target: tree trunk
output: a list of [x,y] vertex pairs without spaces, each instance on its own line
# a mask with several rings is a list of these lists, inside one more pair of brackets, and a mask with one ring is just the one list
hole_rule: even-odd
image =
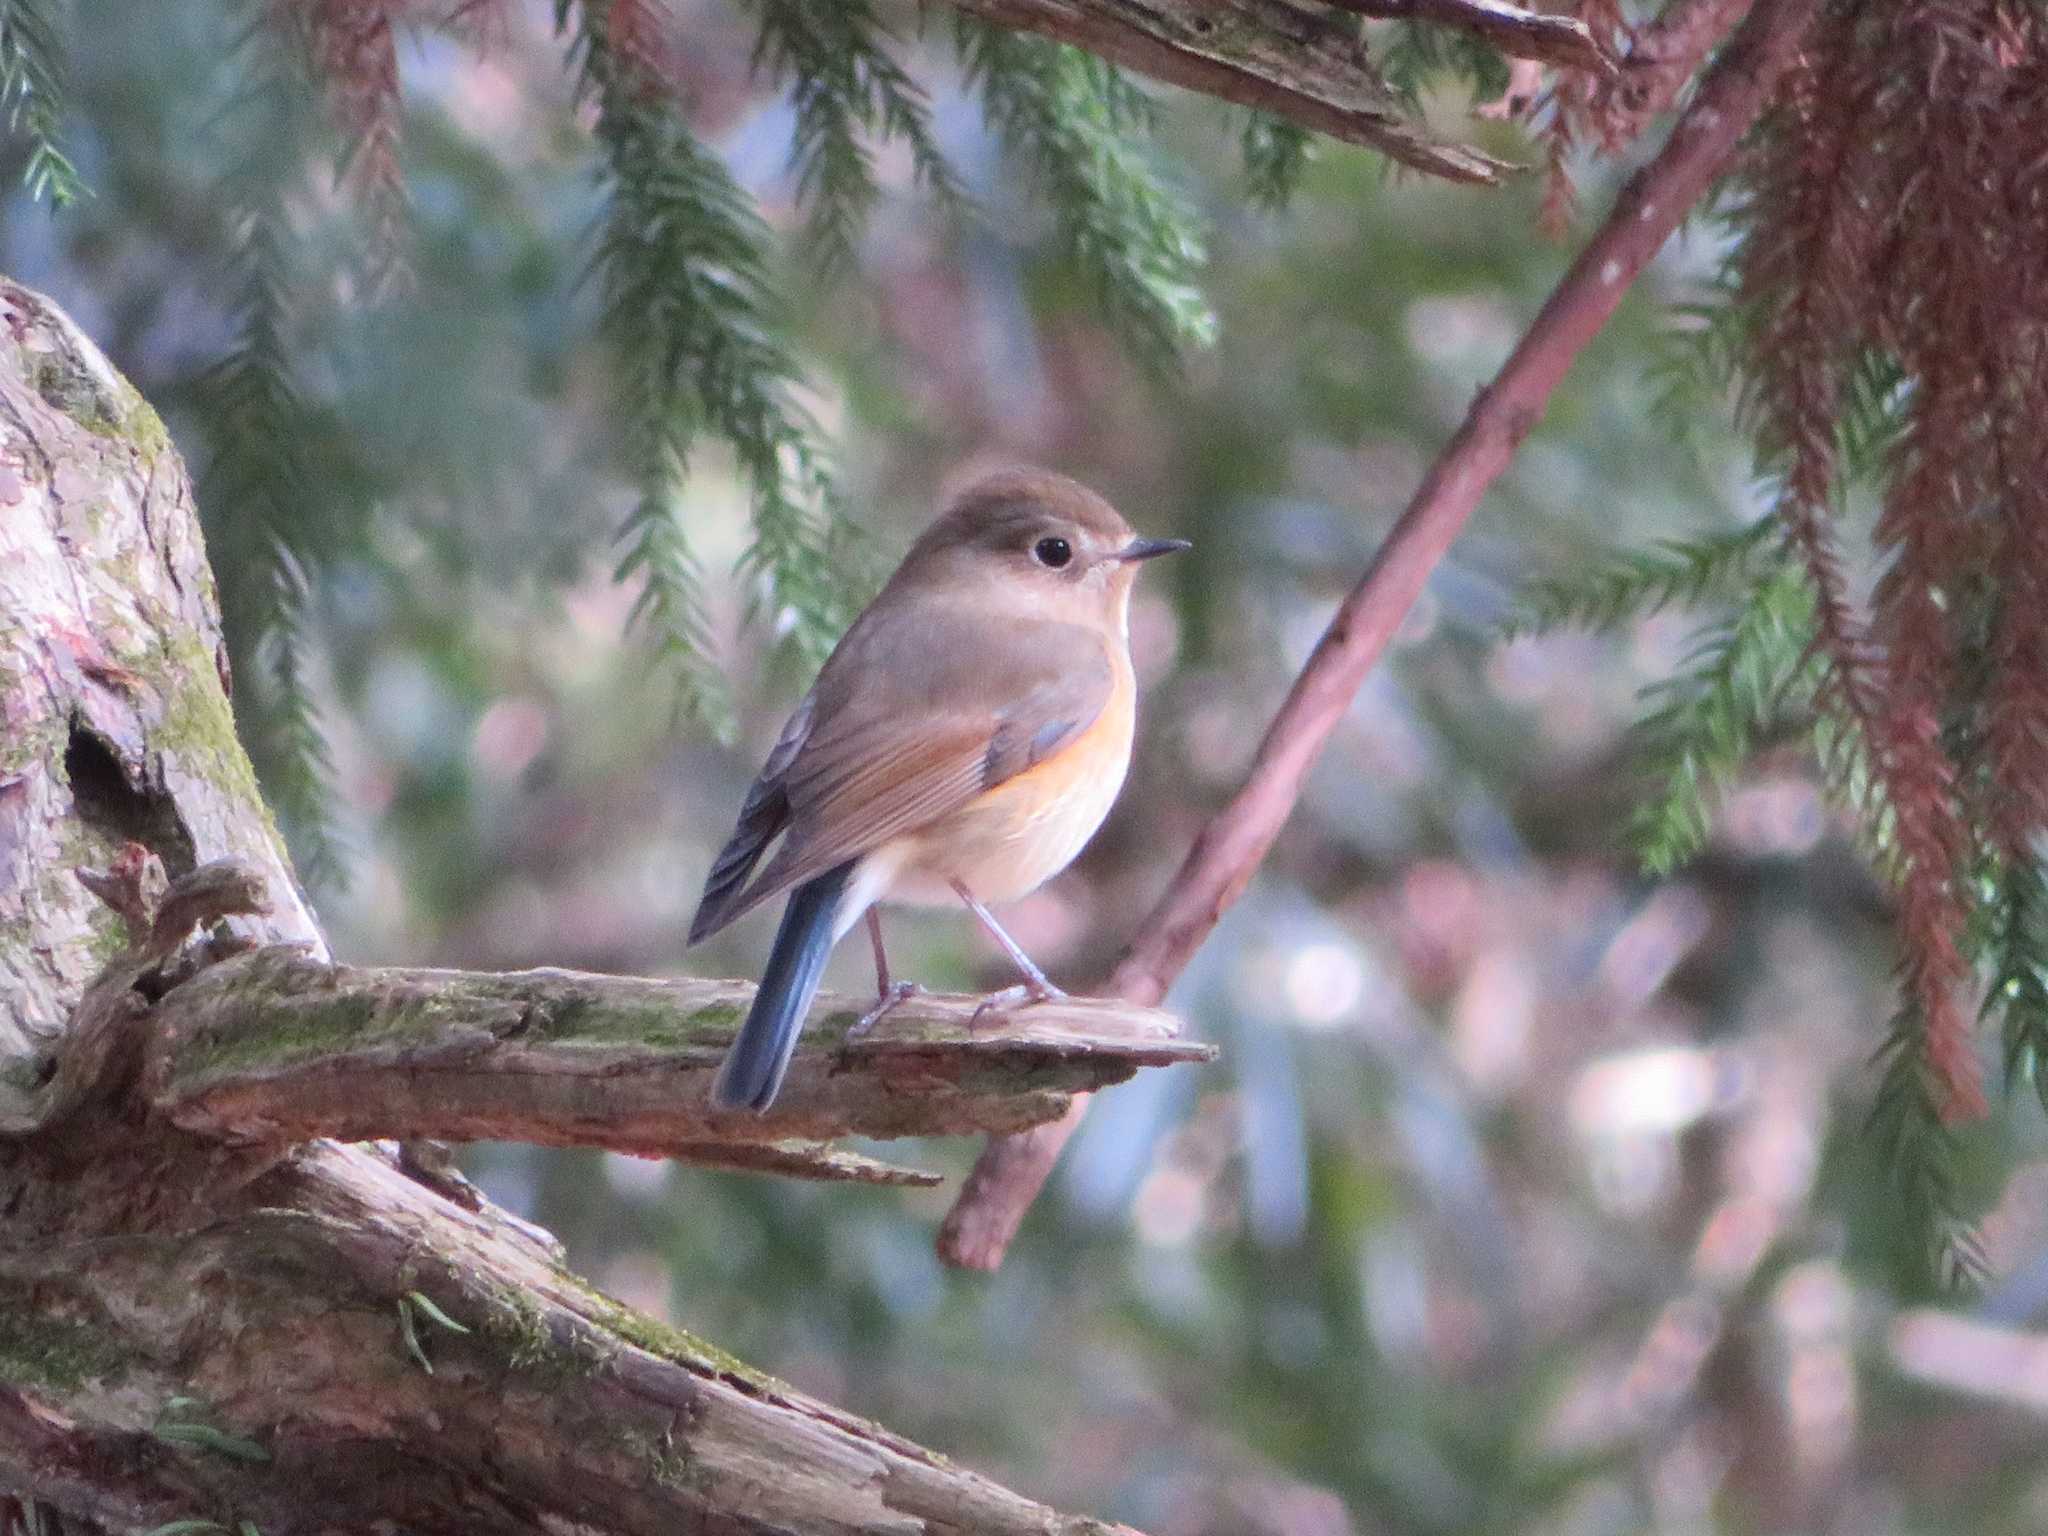
[[47,299],[0,279],[0,1131],[0,1492],[90,1526],[227,1531],[1076,1532],[1113,1529],[1050,1511],[608,1300],[565,1269],[553,1240],[379,1144],[348,1145],[321,1137],[488,1134],[611,1146],[824,1176],[902,1178],[905,1174],[803,1138],[1015,1128],[1063,1114],[1073,1092],[1200,1052],[1149,1010],[1086,1005],[970,1034],[962,1001],[939,999],[848,1043],[843,999],[824,1000],[778,1113],[760,1120],[706,1111],[702,1086],[748,995],[737,983],[657,983],[544,971],[504,977],[333,966],[234,735],[214,596],[185,475],[157,417]]

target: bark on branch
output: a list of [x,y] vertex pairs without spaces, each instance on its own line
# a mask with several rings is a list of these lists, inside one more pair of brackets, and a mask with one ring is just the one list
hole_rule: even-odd
[[[1366,145],[1413,169],[1460,182],[1491,183],[1510,167],[1482,152],[1442,140],[1410,115],[1372,63],[1355,25],[1330,7],[1308,0],[951,0],[957,8],[1006,29],[1028,31],[1074,45],[1137,72],[1223,100],[1273,113],[1344,141]],[[1513,10],[1498,0],[1433,0],[1444,11]],[[1534,29],[1552,41],[1559,29],[1538,19]]]
[[[38,1241],[0,1244],[0,1490],[27,1491],[68,1514],[127,1531],[192,1520],[277,1533],[393,1529],[419,1532],[831,1533],[1104,1536],[1123,1528],[1058,1514],[741,1364],[687,1332],[640,1317],[588,1288],[496,1211],[461,1212],[369,1150],[322,1143],[279,1165],[237,1163],[191,1138],[144,1161],[118,1156],[70,1191],[93,1205]],[[120,1194],[141,1182],[155,1193],[141,1209]],[[0,1192],[23,1170],[0,1156]],[[30,1191],[27,1205],[44,1219],[59,1216]],[[192,1180],[181,1201],[161,1177]]]
[[[1439,562],[1534,425],[1571,363],[1611,316],[1627,289],[1723,169],[1739,140],[1758,116],[1818,7],[1818,0],[1757,0],[1655,158],[1626,183],[1612,212],[1566,273],[1491,384],[1478,395],[1359,582],[1338,609],[1262,740],[1245,785],[1204,829],[1110,980],[1110,994],[1136,1004],[1155,1006],[1221,917],[1242,893],[1295,805],[1311,765]],[[941,1257],[963,1267],[995,1268],[1088,1103],[1079,1099],[1062,1120],[1021,1136],[992,1139],[964,1186],[938,1237]]]
[[818,998],[782,1091],[767,1114],[713,1110],[705,1089],[754,993],[749,983],[696,979],[658,980],[546,970],[506,974],[336,966],[279,946],[215,965],[170,992],[155,1008],[147,1098],[176,1124],[195,1133],[246,1141],[428,1137],[450,1141],[517,1140],[837,1177],[873,1177],[890,1171],[865,1160],[834,1160],[795,1145],[849,1136],[879,1138],[1022,1130],[1062,1115],[1072,1094],[1125,1080],[1141,1066],[1210,1059],[1213,1048],[1179,1038],[1170,1016],[1111,1002],[1037,1004],[968,1028],[978,998],[930,995],[909,1000],[859,1039],[847,1038],[866,1003],[826,993]]
[[[705,994],[666,984],[547,975],[426,980],[422,974],[331,967],[234,735],[218,653],[219,619],[185,474],[156,416],[48,300],[0,279],[0,1509],[31,1494],[73,1530],[496,1533],[1100,1536],[1120,1528],[1062,1515],[747,1368],[699,1339],[623,1309],[566,1272],[553,1240],[480,1200],[459,1203],[387,1148],[294,1137],[463,1127],[562,1131],[633,1098],[650,1144],[685,1134],[681,1119],[654,1125],[658,1088],[683,1105],[719,1031]],[[1055,1110],[1065,1089],[1186,1053],[1175,1044],[1110,1037],[1132,1010],[1079,1009],[960,1039],[957,1007],[942,1000],[838,1056],[825,1019],[788,1124],[923,1127],[940,1118]],[[723,1145],[731,1157],[819,1172],[817,1149],[769,1139],[759,1123]],[[350,1028],[314,1001],[360,1003]],[[440,1002],[431,1027],[395,999]],[[851,1106],[861,1091],[886,1101],[865,1118]],[[634,1022],[603,1007],[637,998]]]

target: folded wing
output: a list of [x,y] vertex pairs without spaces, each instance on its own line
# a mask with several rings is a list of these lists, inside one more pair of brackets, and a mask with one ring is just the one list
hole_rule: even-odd
[[[929,601],[865,613],[830,659],[748,795],[734,834],[716,861],[691,935],[692,943],[781,891],[932,823],[1069,744],[1094,722],[1112,693],[1113,673],[1103,637],[1079,626],[1039,620],[993,632],[985,615]],[[752,885],[741,888],[778,832],[783,842]]]

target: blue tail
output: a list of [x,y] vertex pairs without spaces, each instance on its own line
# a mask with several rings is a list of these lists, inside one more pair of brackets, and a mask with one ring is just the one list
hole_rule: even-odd
[[721,1066],[711,1088],[711,1102],[722,1108],[746,1107],[764,1112],[776,1097],[836,936],[835,921],[855,864],[851,860],[797,887],[790,895],[750,1012]]

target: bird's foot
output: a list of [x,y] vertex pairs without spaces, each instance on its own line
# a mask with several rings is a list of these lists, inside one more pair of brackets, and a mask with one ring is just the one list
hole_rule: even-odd
[[1012,1008],[1043,1002],[1066,1000],[1068,993],[1047,980],[1041,978],[1011,986],[984,997],[968,1020],[967,1029],[972,1032],[981,1027],[984,1016],[992,1013],[998,1018],[1007,1015]]
[[865,1013],[848,1029],[845,1039],[849,1042],[857,1040],[868,1034],[885,1016],[910,998],[926,994],[927,989],[914,981],[905,980],[895,982],[882,991],[875,1005]]

